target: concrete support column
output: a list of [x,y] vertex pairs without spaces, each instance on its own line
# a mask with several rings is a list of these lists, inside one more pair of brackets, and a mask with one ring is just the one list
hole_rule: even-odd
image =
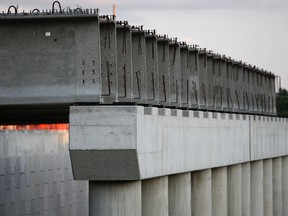
[[262,160],[258,160],[260,161],[251,162],[251,216],[262,216],[264,215],[263,198],[263,162]]
[[168,176],[157,178],[146,180],[142,180],[142,216],[168,216]]
[[242,216],[250,216],[251,201],[250,192],[250,185],[251,181],[250,174],[250,162],[246,163],[241,164],[241,189],[242,209]]
[[184,173],[186,174],[181,174],[173,175],[169,176],[168,182],[169,188],[169,216],[180,216],[178,215],[185,216],[191,216],[191,173]]
[[117,182],[103,182],[89,181],[89,216],[134,216],[141,216],[141,181]]
[[282,187],[283,203],[283,215],[288,215],[288,156],[284,156],[286,157],[282,157]]
[[280,157],[278,158],[273,159],[273,216],[282,216],[283,201],[282,198],[282,158]]
[[242,193],[241,186],[241,166],[240,164],[238,165],[229,166],[227,169],[227,175],[228,181],[227,179],[228,191],[228,215],[239,216],[243,215],[242,214],[242,206],[241,191]]
[[228,214],[228,205],[227,178],[227,167],[222,167],[224,168],[217,168],[212,170],[212,215],[215,216],[227,216]]
[[212,173],[211,169],[207,169],[202,171],[192,172],[192,213],[193,216],[212,216],[212,183],[211,176],[212,178]]
[[264,216],[273,216],[273,178],[272,159],[268,159],[263,161],[263,196],[264,202]]

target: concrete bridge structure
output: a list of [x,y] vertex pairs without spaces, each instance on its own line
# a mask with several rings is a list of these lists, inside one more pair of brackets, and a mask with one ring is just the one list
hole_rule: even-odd
[[70,108],[70,154],[74,178],[81,180],[89,180],[89,207],[90,215],[161,216],[183,215],[188,216],[233,215],[288,215],[288,155],[287,135],[288,130],[287,119],[274,117],[218,113],[135,106],[76,106]]
[[[288,149],[287,140],[288,128],[287,119],[276,117],[275,94],[275,75],[250,65],[182,43],[139,27],[131,26],[126,22],[116,21],[114,17],[98,16],[98,10],[70,9],[56,11],[53,4],[52,11],[33,11],[21,14],[9,12],[0,14],[0,124],[69,123],[69,149],[67,139],[68,131],[60,132],[23,132],[13,131],[0,133],[0,215],[87,215],[89,201],[89,216],[99,216],[237,216],[288,215]],[[89,181],[89,193],[86,187]]]

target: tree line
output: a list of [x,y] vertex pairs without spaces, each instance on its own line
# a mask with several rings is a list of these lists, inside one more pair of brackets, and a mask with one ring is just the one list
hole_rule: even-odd
[[278,92],[276,94],[276,104],[277,116],[282,117],[288,117],[288,91],[286,89],[282,88],[280,88]]

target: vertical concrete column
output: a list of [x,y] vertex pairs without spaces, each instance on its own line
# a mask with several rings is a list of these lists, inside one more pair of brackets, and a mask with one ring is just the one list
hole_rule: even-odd
[[273,216],[282,216],[283,203],[282,196],[282,160],[280,156],[279,158],[277,158],[273,159]]
[[89,216],[122,216],[141,216],[141,181],[121,182],[103,182],[89,181]]
[[227,181],[227,167],[222,167],[224,168],[220,168],[214,169],[212,171],[212,212],[213,216],[227,216],[228,214],[228,200]]
[[239,216],[243,215],[242,214],[242,208],[241,189],[241,166],[240,164],[238,165],[229,166],[227,169],[227,175],[228,195],[228,215]]
[[272,216],[273,214],[273,184],[272,177],[273,179],[272,172],[272,159],[268,159],[263,161],[263,182],[264,208],[264,216]]
[[284,157],[282,157],[282,187],[283,203],[283,215],[288,215],[288,156]]
[[250,192],[250,185],[251,181],[250,174],[250,162],[246,163],[241,164],[241,189],[242,209],[242,216],[250,216],[251,201]]
[[157,178],[142,181],[142,216],[168,216],[168,176]]
[[192,177],[192,215],[195,216],[212,216],[212,181],[211,176],[212,178],[212,173],[211,169],[206,169],[208,170],[199,171],[190,173],[192,174],[191,179]]
[[264,215],[263,206],[263,162],[264,161],[261,160],[257,161],[251,162],[251,216],[262,216]]
[[191,216],[191,173],[184,173],[186,174],[181,174],[173,175],[169,176],[168,182],[169,188],[169,216]]

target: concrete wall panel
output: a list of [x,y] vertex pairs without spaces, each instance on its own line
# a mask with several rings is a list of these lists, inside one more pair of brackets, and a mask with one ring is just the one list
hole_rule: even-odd
[[51,215],[88,216],[88,186],[87,181],[74,181],[73,178],[68,148],[68,131],[42,131],[24,130],[22,131],[0,131],[0,215],[6,216],[31,215]]

